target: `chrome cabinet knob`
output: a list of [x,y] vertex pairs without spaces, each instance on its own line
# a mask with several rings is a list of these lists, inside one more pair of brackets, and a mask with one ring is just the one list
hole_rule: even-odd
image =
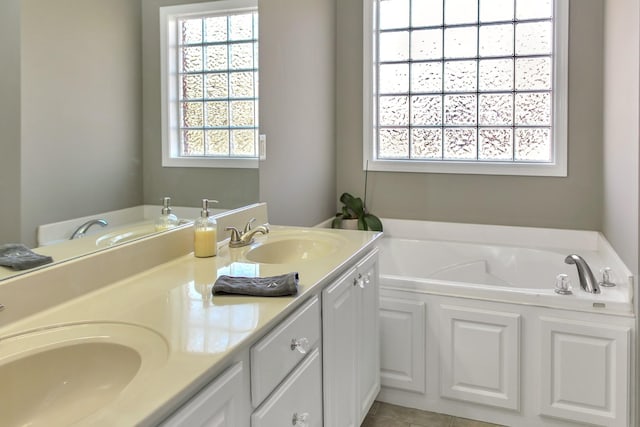
[[290,347],[292,351],[297,351],[302,354],[306,354],[308,352],[310,344],[309,345],[309,340],[306,338],[293,338]]
[[306,412],[302,413],[294,413],[292,419],[292,425],[296,427],[307,427],[309,426],[309,422],[310,414]]

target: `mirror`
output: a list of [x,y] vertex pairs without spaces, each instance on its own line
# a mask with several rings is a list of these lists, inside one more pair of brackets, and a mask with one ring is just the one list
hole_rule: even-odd
[[[159,40],[157,8],[165,4],[174,4],[179,1],[147,0],[4,0],[0,6],[0,35],[3,41],[0,52],[7,60],[0,69],[0,123],[3,153],[0,159],[0,195],[4,206],[0,208],[0,243],[23,243],[30,247],[36,247],[36,226],[142,205],[160,205],[163,196],[171,196],[174,206],[198,207],[202,198],[218,199],[220,209],[230,209],[256,202],[259,190],[258,169],[162,168],[161,160]],[[8,271],[0,279],[22,273]]]

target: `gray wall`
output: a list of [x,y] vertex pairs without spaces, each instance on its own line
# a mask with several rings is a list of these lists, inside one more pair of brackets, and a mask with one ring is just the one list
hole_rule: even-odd
[[171,196],[173,205],[190,206],[199,206],[202,198],[218,199],[220,203],[216,208],[234,208],[258,201],[259,190],[257,169],[229,169],[162,167],[161,106],[161,88],[159,22],[159,7],[187,3],[198,3],[206,0],[141,0],[142,8],[142,44],[144,48],[142,52],[143,88],[142,95],[143,139],[143,184],[144,202],[150,204],[159,204],[163,196]]
[[20,94],[20,0],[2,0],[0,4],[0,56],[0,120],[0,243],[20,241]]
[[639,195],[639,142],[640,89],[639,85],[640,71],[638,52],[640,44],[639,28],[640,24],[640,7],[637,0],[607,0],[605,8],[606,25],[605,50],[605,87],[604,152],[603,161],[604,167],[603,232],[632,271],[638,275],[639,239],[638,211]]
[[260,163],[260,200],[268,202],[270,222],[277,224],[298,225],[314,225],[334,215],[336,178],[334,121],[335,107],[335,0],[262,0],[260,4],[260,132],[267,135],[267,160]]
[[[568,178],[402,173],[369,173],[367,207],[377,216],[442,221],[587,229],[599,230],[602,222],[602,80],[603,8],[601,0],[573,0],[570,4],[569,88],[569,113]],[[337,195],[345,191],[363,195],[364,175],[362,168],[362,60],[362,8],[360,0],[338,0],[337,47]]]
[[139,3],[128,0],[22,0],[21,89],[22,134],[21,139],[22,192],[21,197],[21,242],[35,244],[36,225],[137,205],[142,202],[141,153],[140,145],[141,135],[140,7]]

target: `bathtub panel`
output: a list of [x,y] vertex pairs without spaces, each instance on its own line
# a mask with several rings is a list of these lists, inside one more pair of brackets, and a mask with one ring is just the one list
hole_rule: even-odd
[[629,364],[629,355],[630,327],[603,325],[594,323],[542,317],[540,322],[541,326],[542,352],[541,370],[543,374],[541,410],[542,414],[580,422],[595,423],[610,426],[626,426],[628,422]]
[[422,393],[426,393],[426,385],[425,370],[426,364],[426,354],[425,349],[426,333],[425,329],[426,307],[425,303],[421,301],[409,301],[381,296],[380,301],[381,367],[381,386]]
[[515,410],[520,410],[520,315],[515,313],[481,310],[468,307],[440,305],[439,315],[442,330],[440,352],[441,384],[441,396],[487,405]]

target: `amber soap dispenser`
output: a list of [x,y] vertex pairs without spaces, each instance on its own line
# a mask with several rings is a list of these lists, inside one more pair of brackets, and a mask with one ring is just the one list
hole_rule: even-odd
[[217,200],[202,199],[202,208],[200,217],[195,220],[194,225],[194,255],[200,258],[217,256],[217,223],[214,218],[210,214],[209,207],[210,203],[217,203]]

